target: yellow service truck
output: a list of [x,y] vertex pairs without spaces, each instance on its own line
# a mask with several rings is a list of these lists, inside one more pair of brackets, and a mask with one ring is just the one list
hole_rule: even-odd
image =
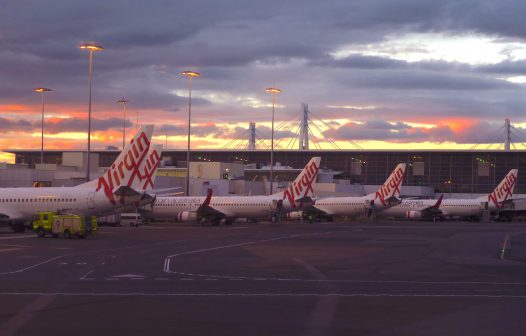
[[33,229],[39,237],[45,237],[46,234],[50,234],[54,237],[62,236],[69,239],[74,236],[81,238],[86,238],[88,234],[97,233],[97,221],[95,216],[82,216],[71,214],[58,214],[55,212],[39,212],[34,215],[33,222]]

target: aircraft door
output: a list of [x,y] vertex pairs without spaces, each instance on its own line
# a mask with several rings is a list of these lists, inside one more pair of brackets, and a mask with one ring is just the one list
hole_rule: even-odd
[[88,195],[87,201],[88,209],[94,209],[95,207],[95,202],[94,198],[95,196],[95,192],[90,192]]

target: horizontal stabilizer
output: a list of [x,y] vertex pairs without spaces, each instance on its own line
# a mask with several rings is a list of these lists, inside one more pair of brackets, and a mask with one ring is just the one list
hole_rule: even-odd
[[132,188],[127,186],[121,186],[117,188],[117,189],[114,193],[114,195],[119,196],[128,196],[126,197],[135,196],[139,196],[142,194]]

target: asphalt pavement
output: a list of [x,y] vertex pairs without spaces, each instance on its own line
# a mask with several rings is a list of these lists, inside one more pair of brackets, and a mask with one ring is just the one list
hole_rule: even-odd
[[297,222],[242,224],[224,227],[163,223],[134,228],[124,227],[102,227],[98,235],[84,239],[38,238],[32,233],[15,234],[0,229],[0,335],[122,335],[376,335],[521,335],[526,326],[526,223],[407,222],[387,221],[383,222],[301,223]]

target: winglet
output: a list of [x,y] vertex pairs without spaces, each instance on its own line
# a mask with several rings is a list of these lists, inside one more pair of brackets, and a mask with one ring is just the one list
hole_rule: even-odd
[[211,204],[210,203],[212,197],[213,191],[210,187],[207,191],[207,195],[206,198],[201,206],[202,207],[207,207]]
[[442,202],[443,198],[443,194],[441,194],[441,195],[437,201],[431,208],[438,209],[440,206]]

